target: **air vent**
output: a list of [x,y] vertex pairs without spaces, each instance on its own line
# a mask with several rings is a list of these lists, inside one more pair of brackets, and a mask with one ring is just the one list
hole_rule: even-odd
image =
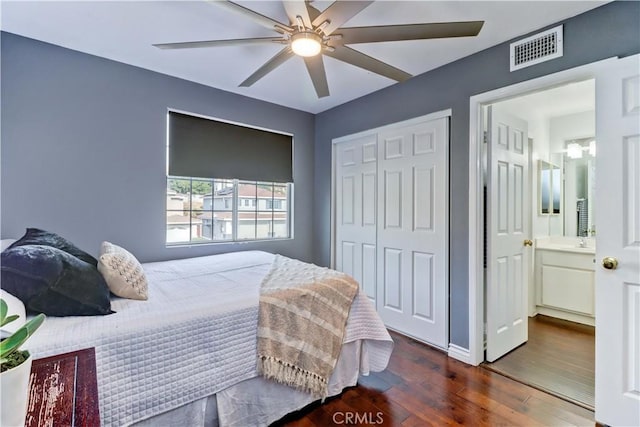
[[515,42],[510,45],[510,71],[514,71],[523,68],[563,56],[563,25],[559,26]]

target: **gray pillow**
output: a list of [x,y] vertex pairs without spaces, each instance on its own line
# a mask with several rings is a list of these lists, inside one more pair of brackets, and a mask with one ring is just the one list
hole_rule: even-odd
[[71,242],[55,233],[36,228],[27,228],[25,235],[11,245],[10,248],[27,245],[41,245],[48,246],[59,249],[68,253],[96,267],[98,263],[97,259],[77,247]]
[[68,316],[103,315],[112,313],[110,303],[110,294],[106,282],[95,267],[60,249],[42,245],[26,245],[9,248],[1,253],[1,274],[2,288],[22,301],[29,313],[44,313],[51,316]]

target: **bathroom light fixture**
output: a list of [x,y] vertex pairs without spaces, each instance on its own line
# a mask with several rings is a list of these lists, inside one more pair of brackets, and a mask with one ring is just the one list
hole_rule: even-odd
[[577,159],[582,158],[583,154],[582,153],[583,149],[581,145],[577,143],[571,143],[567,145],[567,154],[569,158],[573,159]]
[[320,53],[322,46],[322,37],[313,31],[301,31],[293,34],[291,37],[291,48],[295,54],[304,57],[311,57]]

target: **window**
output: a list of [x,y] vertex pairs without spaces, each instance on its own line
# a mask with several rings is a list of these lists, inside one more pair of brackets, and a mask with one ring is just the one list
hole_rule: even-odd
[[[167,169],[166,244],[184,244],[290,238],[292,233],[293,161],[293,138],[291,134],[265,130],[172,111],[168,111]],[[216,175],[227,178],[217,180]]]
[[169,176],[167,180],[167,227],[166,240],[167,244],[185,244],[256,240],[283,239],[291,237],[291,211],[285,208],[292,205],[292,184],[284,184],[268,182],[208,179],[175,177]]
[[271,199],[273,200],[268,200],[266,201],[266,205],[267,209],[281,210],[282,208],[282,200],[280,199]]

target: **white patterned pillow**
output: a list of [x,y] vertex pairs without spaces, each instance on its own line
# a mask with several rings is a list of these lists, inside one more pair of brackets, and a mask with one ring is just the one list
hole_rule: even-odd
[[136,258],[129,252],[123,248],[106,241],[102,243],[98,265],[98,269],[103,276],[111,292],[116,295],[125,298],[139,300],[147,300],[147,280],[143,268]]

